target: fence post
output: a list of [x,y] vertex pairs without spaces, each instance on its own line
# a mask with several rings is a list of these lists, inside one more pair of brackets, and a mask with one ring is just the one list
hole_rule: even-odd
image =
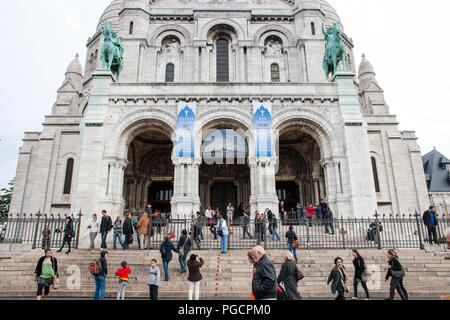
[[79,217],[78,220],[77,236],[76,241],[76,249],[78,249],[79,245],[79,239],[81,224],[81,218],[82,216],[81,209],[78,214]]
[[36,243],[38,234],[40,218],[41,215],[40,210],[39,210],[37,214],[36,213],[37,219],[35,229],[33,242],[32,249],[36,249]]
[[307,234],[307,250],[311,250],[310,237],[310,229],[309,220],[306,224]]
[[422,250],[424,250],[424,246],[423,242],[421,229],[419,221],[419,215],[416,208],[415,212],[415,216],[418,230],[419,242],[421,251]]
[[380,228],[380,224],[378,218],[378,213],[376,209],[375,216],[376,234],[376,238],[378,249],[379,250],[381,250],[381,245]]

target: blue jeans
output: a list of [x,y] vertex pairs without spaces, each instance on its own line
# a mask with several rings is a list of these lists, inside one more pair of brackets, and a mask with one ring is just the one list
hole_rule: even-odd
[[311,228],[312,226],[312,217],[307,216],[309,217],[307,217],[309,225]]
[[335,233],[334,226],[332,222],[325,222],[325,232],[328,233],[329,233],[329,228],[327,227],[330,227],[332,235],[333,234]]
[[273,233],[273,224],[271,223],[269,223],[268,227],[270,235],[271,234]]
[[281,240],[279,235],[275,227],[273,230],[272,228],[272,240],[274,240],[276,235],[277,238],[279,242]]
[[201,248],[200,245],[200,239],[198,238],[198,234],[195,238],[194,236],[194,241],[200,251]]
[[293,254],[294,258],[296,258],[297,260],[296,248],[293,247],[292,243],[288,242],[288,250]]
[[186,271],[187,267],[186,261],[188,253],[189,252],[184,252],[184,255],[180,256],[179,255],[179,260],[180,266],[182,270],[182,271]]
[[123,241],[122,240],[122,233],[120,232],[116,233],[114,233],[113,236],[113,249],[116,250],[117,248],[116,243],[118,239],[119,241],[119,242],[123,249],[125,249],[125,246]]
[[106,232],[102,232],[101,235],[101,247],[102,249],[106,249],[107,248],[106,244],[106,240],[108,233]]
[[[94,296],[94,300],[104,300],[105,292],[105,276],[101,275],[97,276],[95,276],[95,281],[96,287]],[[99,296],[100,293],[100,298]]]
[[168,269],[169,261],[167,261],[163,260],[163,265],[165,276],[165,281],[168,281],[169,279],[169,273]]
[[223,235],[221,238],[221,247],[222,253],[226,253],[227,251],[227,243],[228,235]]
[[141,244],[139,231],[137,231],[136,235],[137,233],[137,238],[138,248],[141,249]]
[[354,279],[353,286],[354,284],[354,297],[357,297],[358,295],[358,283],[361,283],[366,295],[367,299],[369,299],[370,298],[368,289],[366,283],[361,281],[360,279]]
[[251,240],[252,238],[252,237],[250,233],[248,231],[248,226],[243,226],[243,239],[245,239],[245,236],[248,235]]

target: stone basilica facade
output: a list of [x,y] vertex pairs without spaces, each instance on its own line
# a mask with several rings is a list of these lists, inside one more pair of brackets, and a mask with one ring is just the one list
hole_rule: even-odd
[[[268,207],[277,213],[279,199],[285,199],[287,206],[326,199],[336,216],[353,217],[373,216],[376,211],[387,214],[422,212],[428,207],[429,201],[420,152],[414,132],[399,130],[396,117],[390,113],[372,66],[365,57],[356,70],[352,39],[348,37],[335,10],[325,0],[114,0],[100,18],[97,30],[88,41],[84,71],[77,57],[69,66],[50,115],[46,116],[42,132],[26,132],[20,153],[10,213],[77,213],[81,210],[84,216],[106,209],[112,216],[142,210],[148,202],[161,211],[171,211],[173,216],[186,217],[209,206],[225,206],[230,201],[236,208],[241,202],[251,213]],[[212,128],[222,133],[230,131],[245,144],[243,162],[207,164],[203,157],[204,143],[210,138]],[[328,29],[335,21],[341,24],[342,40],[345,45],[347,70],[340,70],[328,83],[322,68],[325,46],[322,24]],[[100,59],[103,41],[102,26],[107,21],[122,39],[124,68],[118,81],[109,71],[103,70]],[[192,153],[174,152],[179,138],[178,131],[184,104],[193,115]],[[268,152],[261,152],[257,121],[258,105],[269,117],[266,137],[271,144]]]

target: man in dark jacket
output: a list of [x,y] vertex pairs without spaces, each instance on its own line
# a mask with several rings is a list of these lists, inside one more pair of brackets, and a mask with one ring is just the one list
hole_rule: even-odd
[[430,244],[433,244],[433,239],[435,244],[438,244],[437,235],[437,229],[438,221],[436,215],[436,210],[434,206],[430,206],[428,210],[424,212],[423,217],[424,224],[427,226]]
[[99,274],[95,276],[96,290],[95,288],[94,300],[104,300],[105,292],[105,287],[107,271],[107,262],[108,252],[106,251],[102,251],[99,260],[100,265],[101,263],[101,270]]
[[107,248],[106,244],[106,240],[108,232],[110,232],[112,228],[112,220],[110,216],[108,216],[106,210],[103,210],[102,213],[102,218],[100,226],[101,240],[102,240],[101,245],[102,250]]
[[177,249],[180,253],[180,249],[182,249],[182,251],[181,251],[183,254],[179,254],[179,261],[181,269],[181,273],[183,273],[187,272],[187,267],[186,262],[187,256],[191,249],[192,243],[191,239],[188,235],[188,234],[187,230],[182,230],[182,234],[178,242]]
[[125,250],[129,249],[129,245],[132,243],[133,239],[133,227],[131,219],[131,213],[127,214],[126,218],[123,224],[123,232],[125,237],[124,242],[124,250]]
[[277,287],[278,287],[276,271],[274,266],[272,262],[265,254],[264,249],[260,246],[256,246],[251,252],[253,259],[256,264],[256,269],[252,281],[252,289],[256,300],[277,300]]

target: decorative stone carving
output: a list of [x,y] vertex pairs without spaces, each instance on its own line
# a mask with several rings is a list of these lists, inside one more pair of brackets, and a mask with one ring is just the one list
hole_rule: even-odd
[[281,57],[283,54],[282,44],[281,41],[272,39],[270,39],[266,45],[265,50],[265,56],[268,57]]

